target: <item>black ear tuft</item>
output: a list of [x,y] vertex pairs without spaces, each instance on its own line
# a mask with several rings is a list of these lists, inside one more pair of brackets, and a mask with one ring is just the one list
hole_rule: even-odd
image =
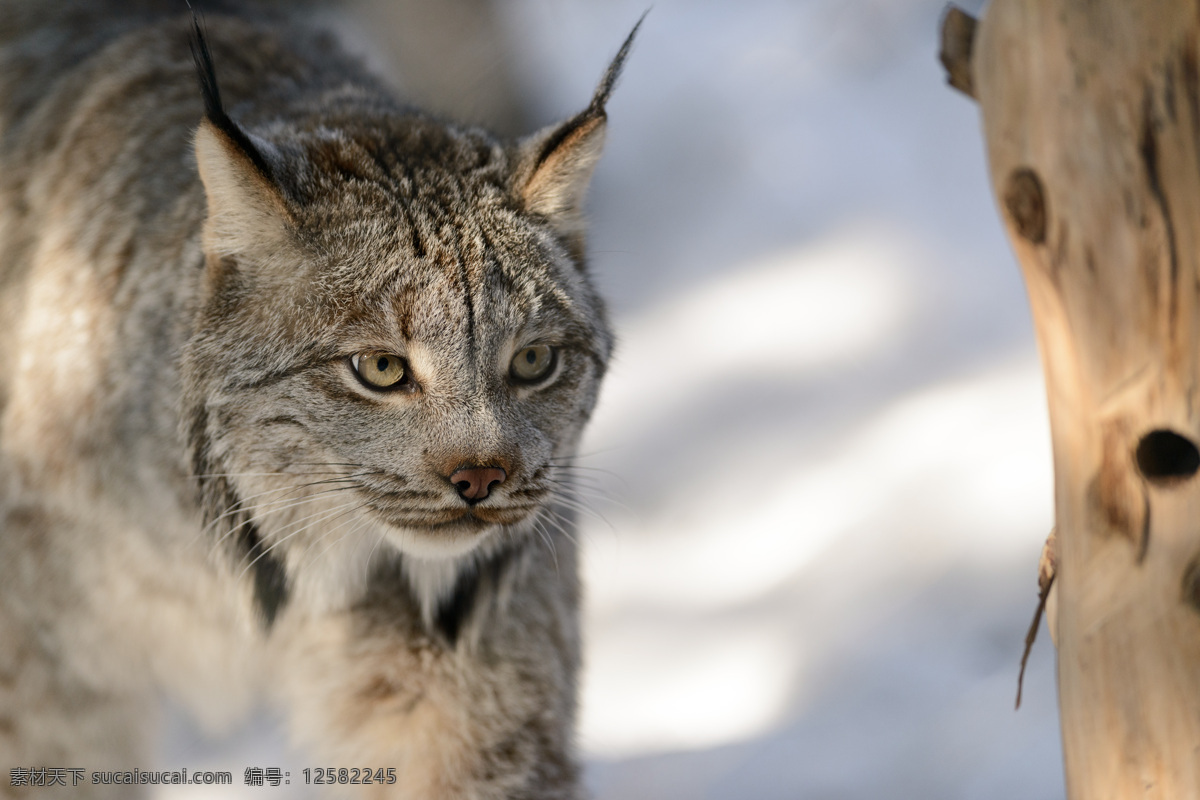
[[593,115],[603,115],[605,106],[619,78],[636,36],[649,11],[648,8],[638,20],[608,67],[597,88],[586,113]]
[[[588,107],[559,126],[550,134],[542,138],[535,164],[540,165],[546,162],[548,158],[566,142],[571,139],[581,130],[594,130],[599,122],[606,120],[605,106],[619,79],[627,57],[637,34],[645,18],[649,12],[649,8],[638,20],[604,73]],[[590,168],[586,174],[584,183],[590,176]]]
[[197,12],[193,11],[191,33],[189,43],[195,66],[207,117],[219,128],[223,130],[232,124],[223,108],[213,62],[206,35]]
[[263,177],[272,180],[272,172],[266,159],[248,135],[228,115],[224,109],[212,57],[204,27],[198,14],[192,10],[192,25],[189,43],[205,108],[205,115],[209,122],[232,141],[246,156]]

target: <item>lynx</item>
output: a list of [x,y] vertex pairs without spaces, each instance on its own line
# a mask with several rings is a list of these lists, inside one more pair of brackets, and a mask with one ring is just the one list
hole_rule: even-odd
[[[605,107],[637,30],[623,43],[586,109],[562,123],[512,142],[433,118],[401,103],[328,35],[275,13],[221,11],[194,18],[174,2],[93,0],[71,4],[10,2],[0,7],[0,770],[0,796],[24,796],[12,768],[148,769],[162,694],[218,728],[261,701],[281,710],[293,738],[322,766],[370,769],[360,796],[419,798],[574,798],[582,793],[572,739],[580,649],[572,462],[613,345],[604,309],[586,270],[582,204],[605,135]],[[72,796],[132,798],[139,788],[85,783]]]

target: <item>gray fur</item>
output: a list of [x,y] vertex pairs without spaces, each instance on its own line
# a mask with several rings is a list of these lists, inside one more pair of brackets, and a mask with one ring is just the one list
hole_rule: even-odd
[[[605,106],[628,42],[584,113],[516,143],[441,122],[399,103],[327,37],[288,20],[212,13],[203,21],[221,99],[204,109],[189,48],[189,19],[171,3],[91,1],[45,13],[42,3],[0,3],[0,766],[0,797],[22,796],[8,784],[7,766],[147,767],[157,691],[168,691],[217,729],[263,697],[282,705],[294,735],[323,765],[396,767],[399,782],[376,796],[436,798],[573,798],[580,794],[572,737],[579,652],[577,557],[570,526],[572,456],[613,346],[603,309],[584,268],[580,204],[603,139]],[[376,392],[356,377],[349,357],[367,351],[406,357],[413,378],[403,391]],[[535,342],[558,347],[556,372],[542,385],[524,386],[507,377],[513,353]],[[469,510],[446,476],[469,463],[504,468],[508,478]],[[129,787],[89,787],[73,796],[130,798]]]

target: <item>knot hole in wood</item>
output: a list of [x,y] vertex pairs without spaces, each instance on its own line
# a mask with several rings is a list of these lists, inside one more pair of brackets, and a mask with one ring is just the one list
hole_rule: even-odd
[[1150,432],[1142,437],[1136,449],[1136,462],[1141,473],[1149,482],[1161,485],[1177,482],[1191,477],[1200,467],[1200,452],[1194,443],[1184,436],[1166,429],[1158,429]]
[[1183,601],[1200,613],[1200,556],[1192,560],[1184,571],[1182,583],[1182,590]]
[[1003,198],[1004,205],[1018,232],[1022,237],[1034,244],[1041,244],[1045,241],[1047,224],[1047,209],[1042,184],[1036,172],[1027,167],[1021,167],[1012,171],[1007,181]]

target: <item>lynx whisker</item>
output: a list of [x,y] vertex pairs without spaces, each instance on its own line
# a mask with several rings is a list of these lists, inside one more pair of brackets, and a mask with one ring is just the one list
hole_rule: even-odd
[[558,510],[548,507],[547,506],[545,519],[548,524],[552,525],[555,530],[574,544],[578,546],[579,543],[577,537],[570,531],[574,526],[571,520],[563,516]]
[[266,547],[246,565],[238,577],[244,577],[249,570],[259,561],[290,539],[311,529],[319,524],[353,512],[364,506],[358,500],[330,509],[325,509],[321,512],[317,512],[301,519],[275,532],[276,533],[302,523],[308,523],[283,537],[274,541]]
[[539,515],[534,521],[534,530],[545,544],[550,552],[554,563],[556,576],[561,575],[556,549],[552,538],[545,526],[545,520]]
[[[322,481],[291,487],[282,487],[252,495],[237,504],[209,522],[199,533],[203,534],[209,532],[221,521],[240,514],[245,514],[248,520],[253,519],[256,514],[263,512],[272,513],[288,509],[311,501],[316,498],[358,487],[352,483],[311,493],[299,498],[293,497],[294,493],[313,486],[326,484],[331,481]],[[251,502],[259,498],[280,492],[287,492],[284,496],[265,503]],[[218,539],[218,544],[232,534],[227,532]]]
[[363,464],[355,462],[303,462],[293,461],[289,464],[297,466],[312,466],[348,468],[356,472],[361,472],[364,474],[372,474],[380,472],[381,470],[370,468]]
[[549,461],[567,461],[576,462],[619,451],[618,447],[609,447],[590,451],[583,453],[574,453],[569,455],[551,456]]
[[[352,484],[312,493],[300,498],[288,495],[265,503],[246,503],[240,502],[220,515],[205,526],[201,533],[211,531],[219,522],[242,515],[244,518],[232,526],[212,543],[214,552],[228,539],[246,526],[254,522],[259,514],[269,514],[284,511],[310,502],[318,498],[355,488]],[[268,493],[260,493],[257,497]],[[294,491],[297,487],[291,487]]]
[[553,498],[560,499],[565,496],[569,497],[579,505],[578,509],[604,522],[612,528],[611,522],[604,517],[599,508],[604,507],[636,516],[637,510],[606,489],[575,484],[554,482],[555,486],[551,489]]
[[226,472],[200,473],[187,476],[191,480],[202,480],[212,478],[245,477],[287,477],[323,475],[339,475],[343,473],[331,470],[326,472],[293,472],[276,470],[278,471],[250,472]]
[[587,477],[598,481],[608,478],[615,481],[625,488],[629,489],[629,484],[626,478],[615,471],[604,468],[582,465],[575,463],[556,463],[552,459],[550,463],[553,469],[580,478]]
[[376,537],[376,540],[371,550],[368,554],[365,564],[365,569],[369,572],[371,562],[380,545],[384,543],[386,539],[386,534],[383,530],[379,530]]
[[347,528],[351,528],[315,555],[310,555],[301,566],[301,570],[320,561],[324,555],[347,538],[357,533],[367,526],[370,521],[364,518],[346,520],[336,527],[331,528],[320,536],[313,546],[323,542],[336,532]]
[[551,503],[588,516],[604,524],[612,530],[617,530],[612,522],[600,511],[574,497],[563,492],[552,492],[552,499]]

